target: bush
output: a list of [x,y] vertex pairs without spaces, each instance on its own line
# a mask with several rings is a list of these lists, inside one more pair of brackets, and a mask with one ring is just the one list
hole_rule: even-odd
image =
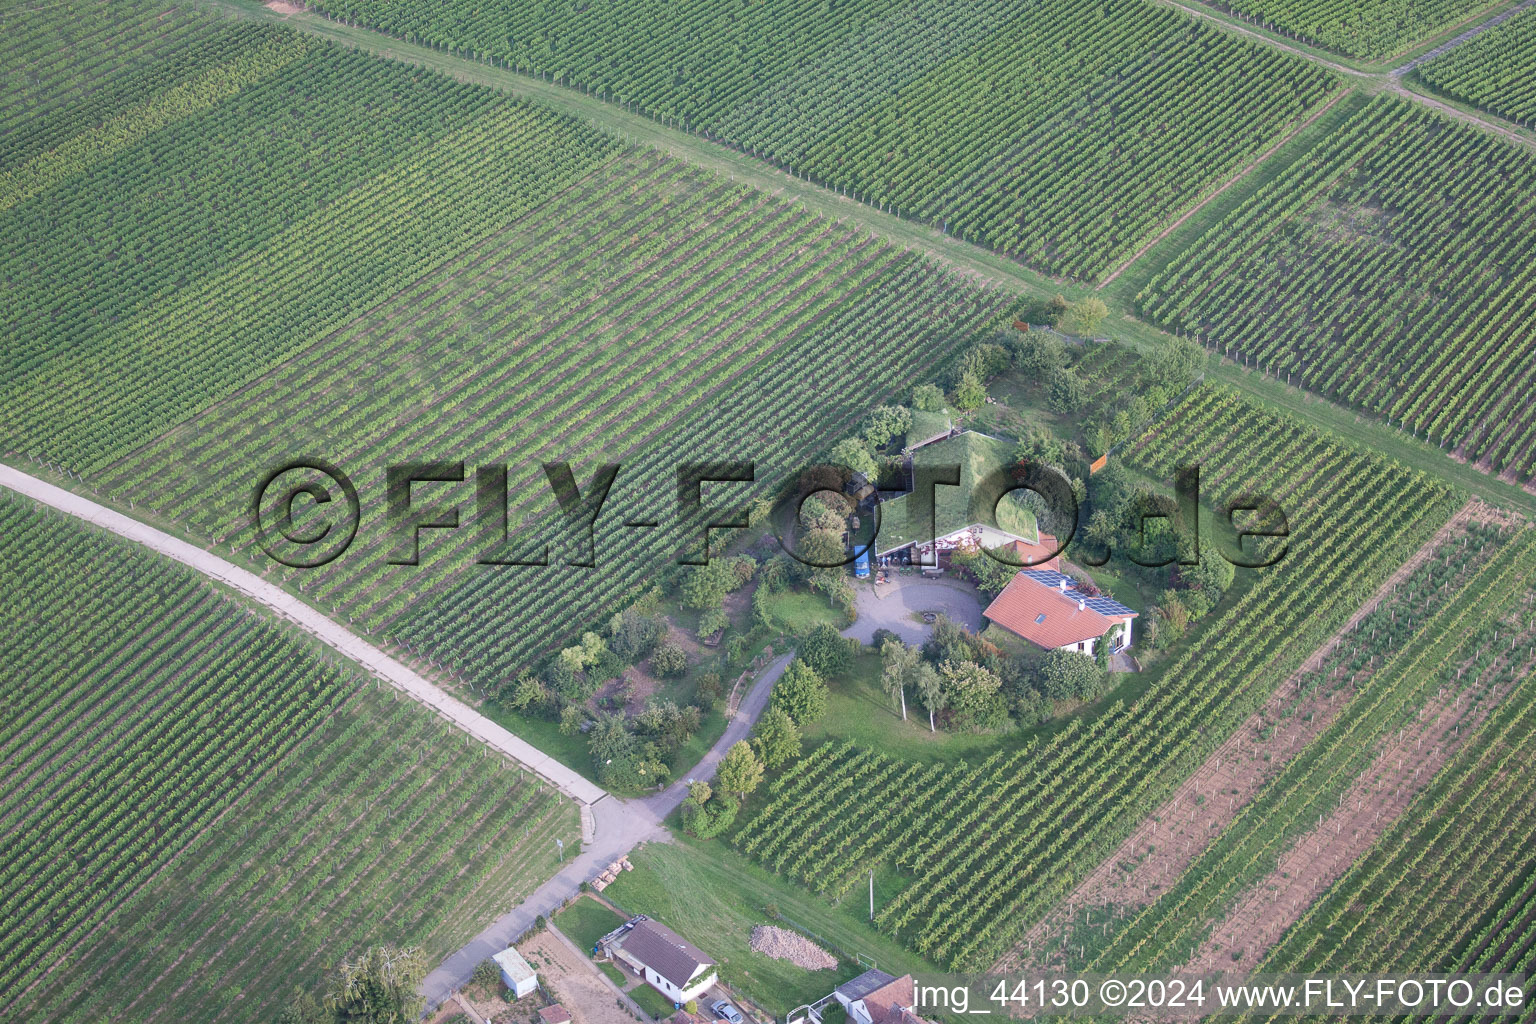
[[609,646],[614,655],[627,664],[634,664],[650,654],[665,631],[665,626],[656,617],[644,614],[637,609],[630,608],[612,617],[607,630]]
[[1105,675],[1091,657],[1078,652],[1055,650],[1048,653],[1042,661],[1040,673],[1040,689],[1048,697],[1054,699],[1095,699],[1104,692],[1106,682]]
[[652,654],[650,662],[652,673],[661,678],[673,678],[683,675],[687,668],[687,656],[681,645],[674,639],[668,637],[659,643]]
[[698,636],[704,638],[729,627],[729,621],[723,607],[709,609],[701,614],[697,629]]
[[912,406],[918,410],[932,412],[942,412],[945,406],[944,395],[937,385],[930,383],[914,386]]
[[844,637],[830,623],[819,623],[800,642],[798,650],[799,657],[808,665],[824,678],[839,676],[847,671],[850,666],[857,642]]
[[784,710],[796,724],[802,727],[825,715],[829,698],[829,690],[824,680],[812,667],[797,656],[789,665],[772,690],[770,701],[772,707]]

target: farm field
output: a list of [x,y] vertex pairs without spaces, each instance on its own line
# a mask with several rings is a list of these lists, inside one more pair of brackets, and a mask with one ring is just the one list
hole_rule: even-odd
[[1322,103],[1340,85],[1331,74],[1287,54],[1241,41],[1169,8],[1140,0],[1095,4],[1056,0],[1021,8],[996,0],[970,0],[939,15],[923,3],[867,0],[839,5],[835,19],[812,4],[770,3],[737,8],[695,2],[656,6],[632,1],[574,9],[521,2],[502,4],[321,0],[308,6],[331,17],[559,82],[728,144],[873,206],[930,224],[1054,274],[1097,279]]
[[1536,384],[1536,354],[1527,342],[1536,306],[1536,281],[1529,258],[1536,221],[1522,213],[1536,201],[1536,155],[1396,99],[1378,99],[1361,111],[1343,131],[1294,164],[1164,269],[1138,297],[1139,308],[1151,319],[1266,373],[1383,417],[1455,456],[1524,482],[1536,471],[1536,406],[1524,399]]
[[[1528,971],[1536,948],[1531,754],[1536,753],[1536,112],[1536,0],[954,0],[546,3],[524,0],[14,0],[0,13],[0,496],[0,1017],[41,1022],[324,1024],[451,1017],[456,992],[501,995],[486,958],[553,922],[582,946],[631,913],[654,916],[704,951],[751,1022],[782,1014],[863,973],[1106,972],[1168,978],[1213,972]],[[1022,483],[1042,464],[1072,490],[1077,522],[1035,499],[1014,534],[1072,535],[1057,576],[1000,569],[972,487],[983,450]],[[891,558],[844,567],[800,563],[793,550],[849,551],[873,521],[889,545],[942,452],[964,452],[959,483],[934,496],[939,573]],[[833,954],[815,971],[768,955],[751,931],[771,922]],[[612,1015],[615,967],[576,956],[566,980]],[[546,991],[515,1006],[519,1022],[567,996]],[[632,996],[661,1020],[672,1001],[649,987]],[[311,488],[262,486],[298,462]]]
[[0,736],[8,769],[0,825],[7,837],[0,992],[17,1019],[47,1021],[271,1018],[296,984],[314,985],[335,960],[379,942],[418,943],[437,956],[455,947],[555,871],[554,838],[578,838],[575,806],[465,742],[420,706],[388,695],[185,570],[118,539],[106,537],[8,494],[0,497],[5,713]]
[[[0,386],[0,443],[13,451],[50,458],[80,473],[93,472],[312,343],[497,228],[506,226],[607,159],[616,147],[600,133],[486,91],[305,39],[285,29],[264,29],[218,69],[220,75],[272,52],[289,59],[210,104],[176,104],[153,132],[85,152],[92,162],[0,213],[5,288],[0,304],[9,337]],[[84,394],[93,397],[93,416],[85,422],[74,414]],[[154,21],[128,27],[153,38]]]
[[[1341,845],[1359,841],[1360,833],[1335,835],[1330,815],[1343,804],[1356,811],[1358,781],[1383,770],[1381,751],[1391,748],[1400,730],[1417,734],[1407,753],[1434,771],[1437,726],[1448,734],[1457,725],[1474,728],[1532,668],[1531,576],[1536,570],[1536,533],[1525,529],[1498,547],[1504,548],[1477,573],[1437,592],[1431,579],[1413,581],[1434,611],[1415,633],[1371,655],[1373,666],[1330,726],[1258,794],[1170,890],[1130,920],[1088,966],[1095,970],[1166,968],[1186,963],[1213,921],[1221,921],[1241,894],[1267,882],[1288,849],[1309,839],[1316,848],[1322,839]],[[1371,816],[1350,826],[1365,833],[1387,826],[1396,812],[1390,793],[1371,800]],[[1325,850],[1310,849],[1308,870],[1326,871]],[[1262,952],[1249,945],[1224,958],[1229,964]],[[1259,929],[1248,930],[1250,942],[1260,942]]]
[[[600,460],[622,466],[595,532],[606,570],[477,565],[489,547],[481,530],[427,538],[419,568],[389,565],[396,539],[382,515],[367,522],[348,554],[320,570],[284,573],[322,606],[334,605],[360,628],[399,639],[483,686],[508,678],[548,644],[614,612],[688,540],[673,525],[677,463],[751,454],[760,482],[736,498],[744,504],[799,467],[820,435],[857,416],[863,396],[910,378],[945,345],[1002,317],[1010,302],[910,255],[774,199],[644,152],[630,152],[590,175],[534,217],[478,241],[395,297],[243,388],[236,400],[216,405],[102,472],[104,486],[266,564],[249,523],[249,492],[224,485],[231,476],[268,463],[273,452],[321,452],[356,478],[363,502],[383,507],[385,462],[450,454],[470,465],[508,463],[509,530],[520,537],[500,558],[551,544],[554,557],[581,558],[552,524],[554,505],[539,462],[568,459],[583,487]],[[665,524],[649,535],[622,526],[636,519]],[[375,354],[361,369],[353,355],[364,344]],[[469,506],[472,483],[453,496]]]
[[1212,6],[1234,12],[1261,25],[1350,56],[1362,58],[1383,58],[1397,55],[1439,32],[1494,6],[1489,0],[1362,0],[1348,4],[1335,0],[1210,0]]
[[[1533,809],[1529,794],[1536,760],[1531,673],[1515,677],[1512,691],[1396,823],[1305,916],[1263,963],[1263,970],[1323,970],[1346,963],[1355,968],[1386,971],[1410,963],[1448,972],[1527,970],[1536,938],[1536,872],[1531,871]],[[1531,596],[1528,583],[1516,610],[1529,636]],[[1514,662],[1520,651],[1501,655]]]
[[1531,71],[1536,65],[1536,10],[1526,9],[1507,21],[1448,53],[1416,69],[1417,78],[1432,89],[1529,128],[1536,124],[1536,84]]
[[[1169,890],[1285,768],[1309,751],[1316,740],[1368,687],[1395,651],[1432,627],[1437,629],[1445,602],[1463,593],[1480,594],[1486,579],[1478,577],[1492,561],[1503,557],[1517,524],[1486,506],[1470,502],[1378,589],[1345,625],[1230,735],[1168,799],[1147,814],[1134,833],[1054,907],[994,969],[1081,969],[1115,940],[1126,923]],[[1419,751],[1415,767],[1422,768],[1430,757]],[[1243,953],[1263,951],[1249,946]]]
[[[990,966],[1073,882],[1075,864],[1098,861],[1150,804],[1157,802],[1258,706],[1381,581],[1450,516],[1456,498],[1421,476],[1276,417],[1216,386],[1196,389],[1125,456],[1142,471],[1167,478],[1178,463],[1207,466],[1201,490],[1214,497],[1265,490],[1287,510],[1292,554],[1206,624],[1185,650],[1163,667],[1140,699],[1111,704],[1022,749],[998,752],[978,764],[910,764],[852,744],[822,746],[774,784],[774,796],[733,838],[739,850],[832,898],[847,894],[871,865],[893,863],[912,883],[876,910],[876,925],[903,938],[915,951],[952,970]],[[877,805],[901,808],[873,827],[852,808]],[[1050,785],[1063,776],[1084,780],[1081,788]],[[970,795],[964,802],[944,799],[957,791]]]

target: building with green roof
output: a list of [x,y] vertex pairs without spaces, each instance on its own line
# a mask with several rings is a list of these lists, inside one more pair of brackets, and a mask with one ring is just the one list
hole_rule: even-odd
[[1012,490],[995,499],[1001,489],[997,484],[1016,460],[1013,443],[974,431],[967,431],[916,447],[911,453],[914,477],[921,468],[937,472],[958,467],[959,486],[940,484],[933,488],[931,527],[920,497],[913,492],[880,502],[879,529],[874,545],[877,556],[886,556],[913,547],[914,563],[939,564],[932,555],[942,556],[952,551],[997,548],[1016,541],[1037,545],[1040,535],[1034,514],[1022,502],[1025,491]]

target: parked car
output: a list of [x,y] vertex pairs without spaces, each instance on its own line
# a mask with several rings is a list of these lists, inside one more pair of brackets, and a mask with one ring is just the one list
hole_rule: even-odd
[[715,1017],[726,1021],[730,1024],[743,1024],[744,1019],[740,1011],[727,1001],[721,1000],[712,1004],[711,1009]]

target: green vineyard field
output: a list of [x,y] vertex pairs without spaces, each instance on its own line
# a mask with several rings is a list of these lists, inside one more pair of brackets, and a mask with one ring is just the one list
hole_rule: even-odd
[[[904,937],[914,950],[950,968],[981,969],[991,964],[1057,899],[1069,891],[1083,864],[1095,863],[1288,675],[1416,547],[1449,516],[1455,497],[1416,473],[1341,445],[1297,423],[1277,418],[1229,392],[1204,384],[1126,454],[1132,465],[1166,480],[1178,464],[1203,465],[1202,491],[1213,496],[1266,491],[1285,508],[1291,531],[1291,554],[1218,611],[1193,643],[1159,671],[1147,692],[1133,701],[1118,701],[1019,751],[994,754],[981,764],[922,767],[851,746],[821,748],[780,780],[772,801],[737,833],[734,843],[772,869],[834,897],[846,893],[873,864],[895,867],[913,880],[876,913],[876,925]],[[896,808],[876,824],[854,809],[872,805]]]
[[[504,227],[608,158],[616,147],[598,132],[483,90],[334,47],[307,42],[287,30],[265,29],[219,68],[264,60],[237,91],[152,119],[156,130],[120,138],[115,149],[88,146],[73,174],[0,212],[0,311],[9,341],[0,360],[0,446],[90,473],[227,394],[450,258],[474,240]],[[88,421],[76,414],[85,395],[94,404]]]
[[[248,515],[249,487],[228,488],[227,480],[249,480],[278,453],[319,453],[355,475],[364,502],[382,508],[385,463],[442,456],[509,465],[510,526],[519,550],[536,550],[548,538],[557,557],[576,553],[545,532],[555,507],[539,462],[569,459],[584,485],[595,462],[613,460],[623,467],[597,526],[602,569],[484,567],[485,537],[471,528],[429,539],[419,569],[388,565],[395,534],[375,515],[346,556],[320,570],[287,573],[315,600],[450,664],[481,685],[504,679],[557,640],[602,617],[670,562],[685,539],[669,528],[638,534],[621,526],[632,519],[675,523],[675,471],[682,461],[755,460],[760,483],[736,500],[764,495],[877,396],[907,384],[972,333],[1004,316],[1010,303],[910,255],[786,203],[650,154],[632,152],[614,160],[523,222],[478,241],[392,299],[192,420],[106,469],[103,485],[260,561]],[[469,508],[473,483],[449,493]],[[361,365],[355,355],[366,344],[373,355]]]
[[1325,101],[1339,83],[1328,73],[1287,54],[1239,40],[1177,11],[1140,0],[1095,4],[1057,0],[1021,7],[998,0],[969,0],[940,12],[916,0],[854,0],[827,18],[825,5],[800,2],[724,5],[700,1],[660,5],[632,0],[575,8],[522,1],[494,4],[469,1],[317,0],[309,8],[416,42],[560,82],[728,144],[864,202],[925,222],[1043,269],[1080,278],[1098,278],[1208,194],[1255,154]]
[[[1514,651],[1505,643],[1492,644],[1476,661],[1511,667],[1510,690],[1491,715],[1392,828],[1314,905],[1261,965],[1267,971],[1324,971],[1340,969],[1389,972],[1407,969],[1459,973],[1528,972],[1536,945],[1536,849],[1536,804],[1529,798],[1536,772],[1536,679],[1530,669],[1535,592],[1528,581],[1504,612],[1505,638],[1520,637]],[[1519,1020],[1536,1020],[1536,1009],[1527,1004]]]
[[[1524,530],[1512,540],[1478,539],[1478,571],[1448,562],[1464,553],[1453,544],[1436,566],[1427,566],[1404,583],[1421,609],[1415,628],[1404,636],[1394,611],[1368,619],[1352,634],[1354,642],[1332,655],[1341,665],[1354,654],[1349,647],[1367,655],[1368,670],[1347,697],[1348,703],[1327,730],[1270,782],[1168,891],[1127,923],[1089,967],[1104,971],[1169,969],[1180,964],[1231,902],[1273,869],[1279,854],[1338,804],[1346,788],[1370,768],[1384,739],[1402,729],[1418,729],[1420,712],[1432,701],[1457,694],[1457,706],[1498,705],[1498,690],[1527,675],[1535,662],[1529,649],[1531,622],[1518,622],[1522,609],[1529,620],[1530,579],[1536,571],[1536,531]],[[1512,605],[1517,622],[1505,620],[1506,605]],[[1518,649],[1511,651],[1510,636],[1521,637]],[[1412,959],[1393,966],[1422,966]]]
[[1388,58],[1412,48],[1415,44],[1492,6],[1489,0],[1210,0],[1211,4],[1286,35],[1314,43],[1347,55],[1362,58]]
[[173,563],[12,496],[0,497],[0,654],[5,662],[0,743],[8,774],[0,815],[7,851],[0,881],[0,994],[15,1020],[169,1019],[270,1020],[295,983],[313,985],[336,960],[377,942],[418,943],[438,956],[456,947],[556,870],[555,838],[578,841],[576,806],[463,739],[418,705],[385,692]]
[[1169,329],[1196,338],[1245,365],[1369,411],[1462,458],[1525,480],[1536,471],[1536,352],[1529,335],[1536,320],[1536,218],[1527,215],[1536,199],[1536,156],[1519,146],[1396,99],[1378,99],[1361,111],[1337,137],[1329,139],[1258,192],[1165,269],[1137,299],[1144,313]]
[[1433,89],[1528,128],[1536,126],[1536,9],[1527,9],[1458,48],[1416,69],[1417,78]]

